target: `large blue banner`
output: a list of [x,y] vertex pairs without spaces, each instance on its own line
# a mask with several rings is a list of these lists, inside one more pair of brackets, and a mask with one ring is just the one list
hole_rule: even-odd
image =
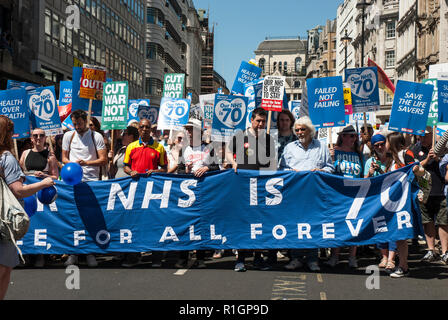
[[380,106],[379,92],[377,67],[365,67],[367,68],[345,69],[345,76],[346,82],[350,85],[352,97],[352,105],[354,113],[375,111],[379,110]]
[[417,83],[399,80],[397,84],[396,90],[392,107],[389,126],[389,130],[423,136],[425,131],[434,87],[433,85]]
[[345,122],[345,112],[342,77],[338,76],[336,77],[331,77],[307,79],[309,111],[310,117],[316,128],[340,126],[344,126]]
[[[240,170],[237,174],[232,170],[211,173],[200,179],[185,175],[155,174],[135,180],[128,178],[106,181],[83,183],[73,187],[57,181],[58,199],[50,206],[39,204],[37,213],[32,217],[30,229],[19,245],[25,254],[103,253],[208,249],[305,248],[323,248],[373,244],[415,238],[422,231],[417,199],[418,186],[415,182],[412,167],[408,167],[370,179],[347,179],[331,174],[316,172],[294,172],[280,171],[262,175],[257,171]],[[38,178],[28,177],[28,183],[34,182]]]
[[14,125],[14,133],[13,138],[16,139],[28,138],[30,134],[30,129],[29,114],[27,100],[27,91],[22,88],[13,89],[0,91],[0,102],[1,114],[6,116],[13,121]]
[[259,78],[261,74],[262,70],[262,69],[258,67],[247,62],[243,61],[241,64],[235,80],[232,89],[232,94],[240,94],[244,95],[245,87],[246,84]]

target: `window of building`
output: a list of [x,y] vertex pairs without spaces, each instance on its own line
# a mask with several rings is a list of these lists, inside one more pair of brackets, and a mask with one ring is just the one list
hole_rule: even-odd
[[259,66],[262,70],[264,73],[265,69],[265,60],[266,59],[262,58],[259,60]]
[[395,52],[394,50],[390,50],[385,52],[386,62],[386,67],[394,67],[395,65]]
[[302,67],[302,59],[299,57],[298,56],[295,60],[295,71],[299,73],[300,71],[301,73]]
[[281,74],[282,71],[282,62],[279,62],[278,65],[278,69]]
[[386,38],[395,38],[396,34],[396,25],[395,21],[390,21],[386,23]]
[[287,73],[288,69],[287,61],[285,61],[284,64],[284,73]]

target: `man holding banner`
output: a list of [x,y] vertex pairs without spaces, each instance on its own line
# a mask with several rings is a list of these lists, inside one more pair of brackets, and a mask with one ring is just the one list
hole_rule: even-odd
[[[320,171],[329,173],[333,173],[334,169],[328,147],[318,140],[313,138],[315,134],[315,128],[309,117],[303,117],[295,121],[294,125],[295,131],[298,137],[297,141],[291,143],[286,146],[280,160],[279,170],[308,171]],[[308,268],[312,271],[319,271],[318,258],[318,249],[293,249],[291,252],[291,260],[289,264],[284,267],[288,270],[294,270],[302,267],[304,263],[299,260],[305,256],[307,261]]]

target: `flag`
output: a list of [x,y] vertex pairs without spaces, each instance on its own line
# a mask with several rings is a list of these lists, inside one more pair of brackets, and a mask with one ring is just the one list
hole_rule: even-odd
[[383,70],[382,68],[369,58],[368,61],[368,66],[373,67],[377,67],[378,71],[378,81],[379,87],[385,91],[389,96],[393,98],[395,93],[395,87],[394,85],[386,74]]

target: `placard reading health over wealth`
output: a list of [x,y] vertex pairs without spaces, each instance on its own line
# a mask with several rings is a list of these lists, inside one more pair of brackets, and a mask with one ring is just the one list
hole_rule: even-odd
[[389,126],[389,130],[418,135],[424,135],[433,92],[433,85],[424,84],[398,80],[392,108]]
[[263,90],[261,106],[264,110],[271,111],[281,112],[283,105],[286,78],[282,76],[268,76],[264,78],[263,86]]
[[56,102],[56,96],[54,86],[49,87],[42,87],[28,92],[28,104],[30,111],[30,116],[32,128],[39,128],[45,131],[47,136],[51,136],[61,134],[63,133],[58,109]]
[[246,84],[259,78],[261,74],[262,70],[262,69],[254,65],[244,61],[241,64],[235,80],[232,89],[232,94],[244,94]]
[[109,130],[124,129],[127,127],[128,105],[128,81],[123,81],[121,82],[111,82],[104,84],[103,103],[103,107],[101,127],[104,130]]
[[336,77],[318,78],[308,79],[307,84],[309,112],[312,122],[317,128],[324,127],[345,126],[345,112],[342,77],[338,76]]
[[367,68],[345,69],[345,76],[346,82],[351,86],[353,112],[357,113],[360,112],[378,111],[380,107],[379,92],[377,71],[377,67],[365,67]]
[[214,141],[227,142],[234,134],[236,130],[246,130],[246,118],[248,101],[247,97],[216,94],[215,99],[215,104],[212,131],[212,140]]
[[27,92],[24,88],[15,89],[7,90],[0,91],[0,108],[1,114],[6,116],[13,121],[14,125],[14,131],[13,138],[15,139],[28,138],[30,134],[29,117],[28,107],[27,102]]
[[187,124],[189,116],[190,107],[191,99],[162,98],[159,115],[158,130],[175,130],[180,128]]

